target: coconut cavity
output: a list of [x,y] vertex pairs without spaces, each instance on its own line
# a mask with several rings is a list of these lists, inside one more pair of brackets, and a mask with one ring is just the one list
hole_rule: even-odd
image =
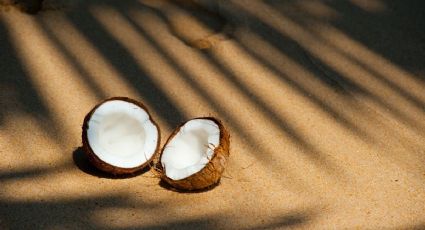
[[167,142],[162,151],[160,159],[161,166],[163,170],[163,179],[173,186],[180,189],[191,190],[204,188],[218,182],[225,167],[226,159],[228,155],[229,139],[227,132],[219,121],[213,118],[196,118],[185,123],[175,130]]
[[[126,98],[116,98],[107,100],[99,105],[90,113],[86,119],[85,130],[83,135],[86,139],[87,144],[86,148],[89,155],[96,160],[100,160],[100,162],[95,162],[96,166],[105,171],[114,171],[120,173],[120,168],[123,173],[130,172],[124,169],[134,169],[143,166],[151,160],[157,149],[159,138],[159,130],[148,113],[140,103]],[[102,167],[106,164],[111,167]]]
[[196,119],[188,122],[181,126],[179,131],[169,142],[165,147],[161,158],[161,162],[167,177],[174,180],[179,180],[185,178],[198,172],[209,162],[213,155],[215,147],[219,145],[220,131],[218,125],[210,120],[200,119]]

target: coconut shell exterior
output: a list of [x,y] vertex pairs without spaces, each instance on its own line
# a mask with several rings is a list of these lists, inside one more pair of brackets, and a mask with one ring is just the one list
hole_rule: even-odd
[[168,139],[160,155],[160,161],[158,167],[161,173],[161,179],[173,187],[179,190],[187,191],[200,190],[205,189],[211,187],[215,185],[219,182],[222,175],[225,169],[229,155],[230,141],[230,136],[228,132],[223,125],[221,121],[213,117],[203,117],[194,119],[203,119],[210,120],[216,123],[219,127],[220,133],[219,145],[214,149],[214,153],[211,159],[207,165],[202,169],[198,172],[186,178],[178,180],[174,180],[166,176],[165,170],[162,166],[161,162],[161,158],[164,150],[167,145],[180,130],[181,128],[186,122],[182,124],[176,129],[173,132]]
[[[159,126],[157,124],[153,119],[146,107],[141,102],[125,97],[114,97],[107,99],[98,104],[85,116],[83,125],[82,130],[82,139],[83,149],[90,162],[97,168],[102,171],[115,175],[120,175],[131,174],[141,170],[151,164],[152,160],[159,154],[159,147],[161,138]],[[157,145],[155,149],[155,152],[150,159],[141,165],[133,168],[123,168],[114,166],[103,161],[96,155],[89,144],[87,136],[87,131],[89,127],[88,123],[91,118],[92,114],[96,111],[97,108],[106,102],[115,100],[124,101],[134,104],[139,107],[143,109],[148,115],[150,120],[154,125],[157,129],[158,135]]]

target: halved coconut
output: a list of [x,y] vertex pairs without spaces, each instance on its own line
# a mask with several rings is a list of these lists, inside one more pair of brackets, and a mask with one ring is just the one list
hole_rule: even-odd
[[196,190],[203,189],[218,183],[225,168],[227,159],[229,155],[229,134],[222,124],[218,119],[209,117],[191,119],[178,127],[171,135],[167,141],[160,155],[160,163],[159,167],[161,171],[161,175],[162,179],[177,189],[186,190]]
[[124,97],[115,97],[106,100],[95,106],[86,116],[84,120],[82,136],[83,148],[87,156],[94,166],[103,171],[114,174],[126,174],[135,172],[147,166],[153,159],[159,149],[160,139],[160,132],[157,125],[153,120],[145,106],[140,102]]

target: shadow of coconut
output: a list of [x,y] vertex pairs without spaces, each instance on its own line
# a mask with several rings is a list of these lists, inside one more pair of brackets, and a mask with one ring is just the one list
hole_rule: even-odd
[[131,174],[121,175],[115,175],[104,172],[100,170],[93,166],[87,157],[82,147],[77,147],[73,152],[73,160],[76,166],[82,171],[93,176],[100,177],[98,178],[119,179],[123,179],[136,177],[149,171],[151,167],[149,166],[142,169],[136,172]]

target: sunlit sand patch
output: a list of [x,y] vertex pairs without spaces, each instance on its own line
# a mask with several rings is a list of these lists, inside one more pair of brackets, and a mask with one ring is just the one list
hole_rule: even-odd
[[137,98],[139,95],[133,87],[123,80],[123,76],[114,68],[112,64],[107,61],[99,52],[84,36],[66,17],[60,14],[55,15],[50,15],[55,18],[51,21],[51,17],[47,16],[42,19],[45,24],[53,33],[67,50],[78,62],[90,76],[89,76],[103,92],[108,97],[117,95]]
[[[377,112],[391,120],[397,121],[402,124],[416,131],[422,134],[421,127],[424,127],[423,112],[422,108],[416,106],[414,102],[399,93],[399,92],[383,82],[376,76],[361,66],[352,62],[346,57],[324,44],[318,45],[309,49],[313,54],[342,75],[355,84],[354,88],[350,90],[350,86],[347,86],[347,91],[370,107],[375,108]],[[311,61],[320,69],[324,69],[322,65],[315,61]],[[341,80],[343,85],[346,80]]]
[[[211,104],[207,101],[188,83],[182,79],[184,73],[176,71],[175,67],[149,43],[149,40],[137,33],[131,25],[115,11],[109,8],[101,8],[92,11],[99,20],[109,30],[112,35],[116,37],[139,62],[141,66],[154,76],[152,79],[163,89],[165,93],[170,93],[170,98],[177,104],[179,108],[190,116],[204,116],[212,115],[224,118],[220,114]],[[225,177],[231,177],[235,176],[235,180],[239,178],[241,180],[247,181],[248,175],[241,174],[238,170],[252,162],[252,158],[238,152],[231,153],[229,167],[224,176],[224,181],[229,179]],[[132,12],[131,15],[137,23],[140,18],[144,23],[139,25],[144,28],[150,23],[154,25],[145,28],[157,28],[154,24],[159,22],[148,15],[144,16],[140,13]],[[154,39],[163,39],[168,40],[169,34],[162,30],[156,30]],[[239,145],[238,143],[244,143],[236,134],[232,140],[235,145]],[[266,177],[268,173],[263,170],[261,174],[256,176]],[[239,159],[236,161],[231,160],[233,157]],[[155,68],[158,64],[162,68]],[[176,88],[180,89],[178,92],[174,90]],[[254,152],[259,150],[250,150]],[[249,175],[253,172],[247,172]],[[230,127],[233,124],[229,123]],[[145,52],[138,52],[142,50]]]
[[[311,51],[313,51],[320,58],[320,52],[324,52],[328,55],[331,55],[325,52],[332,51],[329,49],[321,49],[314,47],[319,44],[309,37],[309,33],[307,33],[299,26],[287,18],[286,18],[265,5],[255,1],[255,10],[252,8],[246,10],[257,15],[259,18],[268,23],[282,33],[282,35],[290,37],[300,42],[301,45]],[[380,165],[388,175],[394,173],[401,177],[400,172],[409,185],[415,187],[415,191],[422,186],[418,179],[411,176],[411,170],[401,169],[399,165],[395,166],[391,159],[386,159],[384,164],[381,157],[369,154],[371,149],[364,149],[359,150],[360,153],[364,153],[362,158],[352,155],[346,157],[355,157],[358,162],[360,159],[361,165],[365,164],[364,157],[365,155],[369,158],[368,162],[381,162],[382,166]],[[386,187],[394,185],[387,185],[382,179],[381,171],[377,172],[374,164],[369,167],[362,167],[355,170],[355,172],[360,173],[356,178],[365,178],[359,175],[363,174],[370,178],[370,175],[376,174],[377,178],[374,182],[377,189],[380,186]],[[385,210],[396,210],[399,206],[395,203],[390,204],[393,209],[384,208],[388,205],[384,202],[379,202]],[[415,210],[421,209],[421,205],[416,205],[415,201],[408,200],[407,203],[415,205]],[[415,200],[418,198],[415,194],[416,193],[409,190],[409,197]],[[387,195],[391,197],[398,197],[400,192],[394,189],[394,193]],[[340,56],[334,55],[327,60],[339,60]],[[364,187],[360,184],[356,184],[358,189],[363,192]],[[364,182],[370,183],[369,178],[361,181],[364,186]],[[413,211],[409,214],[417,215],[417,211]],[[415,173],[417,173],[418,166],[417,164],[413,166],[416,168]],[[242,9],[248,7],[240,5]],[[351,150],[353,146],[346,148]],[[359,101],[364,99],[359,97]],[[367,202],[364,202],[365,206],[367,206]],[[374,161],[370,159],[376,158]],[[336,52],[330,52],[333,54]],[[363,196],[362,199],[366,199]]]
[[[284,90],[287,83],[284,78],[267,72],[267,68],[263,66],[254,59],[241,47],[236,43],[230,43],[226,45],[226,52],[213,52],[217,61],[231,70],[235,73],[234,77],[251,92],[255,92],[259,99],[276,114],[285,117],[287,121],[296,126],[296,130],[301,133],[314,145],[324,147],[327,154],[331,154],[341,151],[338,146],[338,141],[345,137],[344,139],[356,139],[362,141],[357,144],[361,144],[366,139],[371,137],[364,131],[370,123],[368,119],[363,119],[360,125],[357,116],[368,116],[368,114],[361,114],[362,110],[358,108],[352,100],[336,92],[327,86],[311,73],[283,53],[276,51],[268,44],[254,34],[247,31],[244,41],[248,42],[247,46],[263,51],[262,54],[267,54],[267,56],[261,56],[268,62],[275,64],[276,68],[287,74],[289,79],[301,84],[309,94],[304,96],[303,91],[295,90]],[[330,104],[335,111],[350,123],[346,124],[335,118],[330,115],[328,110],[322,108],[322,104],[318,104],[312,103],[314,98],[318,98],[325,104]],[[290,103],[284,103],[286,99]],[[366,143],[373,140],[368,139]],[[283,103],[276,103],[278,101]],[[329,141],[322,141],[325,139]]]
[[[139,60],[141,66],[148,67],[161,89],[172,91],[173,101],[189,115],[213,112],[228,118],[230,126],[249,130],[249,134],[258,150],[265,145],[269,149],[274,148],[271,155],[276,164],[251,164],[255,153],[262,160],[269,151],[258,151],[248,147],[247,139],[235,132],[235,159],[242,160],[231,164],[233,177],[215,189],[204,193],[182,194],[172,192],[158,186],[156,179],[148,180],[142,176],[123,180],[106,179],[88,175],[74,167],[44,173],[31,178],[9,179],[0,185],[0,203],[5,205],[4,211],[9,211],[6,217],[6,225],[13,218],[31,218],[40,214],[34,212],[46,213],[63,221],[77,220],[78,224],[70,223],[71,228],[81,223],[102,228],[140,228],[170,226],[175,227],[186,226],[218,228],[260,228],[288,226],[311,228],[340,228],[359,227],[359,223],[366,223],[369,228],[377,228],[398,226],[405,227],[423,220],[423,203],[425,199],[423,178],[417,171],[424,169],[419,165],[424,161],[418,160],[410,165],[416,169],[407,171],[399,160],[381,158],[381,154],[387,154],[393,145],[385,149],[369,149],[355,142],[339,142],[341,150],[338,160],[342,159],[341,166],[349,171],[350,183],[339,185],[340,175],[333,175],[335,179],[291,155],[302,154],[291,145],[281,140],[277,144],[263,137],[257,137],[256,130],[269,128],[274,125],[268,121],[250,125],[251,121],[238,121],[239,112],[253,113],[253,117],[244,114],[243,119],[268,119],[268,115],[261,115],[262,111],[247,109],[255,104],[246,99],[239,108],[237,103],[227,102],[245,96],[236,87],[224,79],[222,72],[210,65],[206,65],[205,56],[184,45],[165,31],[163,23],[154,16],[142,17],[136,13],[130,15],[147,31],[146,40],[142,38],[132,39],[115,36],[122,44],[136,42],[125,47],[138,59],[155,56],[152,61]],[[277,77],[252,60],[230,41],[217,47],[214,54],[221,58],[233,72],[249,76],[245,71],[238,71],[238,64],[248,63],[258,67],[257,71],[272,79]],[[246,87],[255,90],[254,94],[267,100],[266,93],[257,91],[269,85],[265,83],[256,86],[254,79],[239,79]],[[14,127],[6,131],[0,130],[0,146],[7,145],[10,139],[4,138]],[[229,59],[233,55],[220,53],[230,51],[241,54],[243,61],[236,63]],[[131,37],[136,36],[124,23],[123,30],[112,28],[120,33],[127,33]],[[49,228],[64,228],[67,222],[63,225],[47,219]],[[107,14],[102,20],[120,27],[121,19],[115,24],[106,16],[115,16],[120,14]],[[141,56],[135,49],[140,43],[147,52]],[[396,152],[402,159],[407,152],[401,148]],[[259,134],[277,134],[277,130],[265,131]],[[176,87],[181,87],[191,93],[177,92]],[[155,62],[160,63],[163,70],[155,70]],[[296,75],[299,70],[294,67],[289,73]],[[290,192],[294,186],[299,186],[300,191]],[[48,164],[47,159],[42,158],[40,165]],[[307,104],[309,111],[315,111],[312,104]],[[335,131],[335,139],[345,139],[340,136]],[[298,95],[290,98],[302,101]],[[46,143],[37,137],[36,143]],[[343,161],[353,163],[349,168]],[[221,220],[217,212],[225,214]],[[13,147],[0,150],[1,154]],[[285,136],[272,136],[272,138],[285,138]],[[25,130],[24,123],[18,130]],[[292,93],[290,86],[284,89]],[[23,116],[22,122],[30,120]],[[310,75],[304,73],[299,75],[305,77]],[[238,181],[246,178],[252,181]],[[217,93],[212,92],[215,88],[219,89]],[[65,119],[73,119],[68,114]],[[187,101],[192,96],[196,99]],[[67,127],[76,125],[72,122]],[[239,171],[244,171],[245,178]],[[279,143],[288,144],[282,147]],[[288,155],[290,159],[282,159]],[[28,44],[23,48],[30,48]]]
[[[273,66],[271,67],[264,66],[264,68],[275,68],[275,74],[283,74],[286,76],[280,76],[274,80],[273,88],[279,86],[284,82],[288,81],[302,88],[301,90],[295,86],[293,86],[297,93],[311,100],[316,98],[320,101],[325,104],[329,103],[329,106],[344,115],[349,115],[344,112],[354,112],[365,113],[361,109],[356,106],[355,101],[338,90],[330,87],[316,76],[313,72],[308,71],[302,64],[295,61],[287,54],[278,50],[255,33],[249,31],[245,31],[237,38],[241,45],[240,50],[244,47],[256,56],[258,60],[262,61],[266,64]],[[349,108],[344,108],[342,112],[338,110],[338,106],[347,105],[345,104],[350,104]],[[322,106],[315,103],[311,106],[316,106],[319,110]],[[223,51],[221,55],[226,56]],[[324,112],[329,113],[329,110]]]
[[[260,218],[262,223],[279,222],[283,219],[298,218],[302,218],[303,225],[315,218],[316,210],[306,205],[302,207],[294,208],[288,208],[276,210],[270,209],[259,212],[251,210],[245,205],[236,205],[233,201],[228,201],[233,205],[222,205],[218,208],[210,208],[214,204],[207,199],[201,201],[196,199],[200,195],[192,195],[195,200],[192,201],[192,205],[179,202],[171,202],[167,207],[160,207],[168,204],[162,202],[159,207],[147,210],[142,207],[138,209],[128,208],[104,208],[99,210],[90,218],[101,226],[106,225],[118,228],[137,228],[140,226],[152,228],[187,228],[193,226],[196,228],[208,228],[219,229],[236,228],[258,226],[264,227],[258,223]],[[162,215],[164,208],[169,213],[176,213],[176,215]],[[245,216],[241,216],[240,213],[250,213],[250,219]],[[232,222],[231,219],[243,219],[243,222]],[[128,222],[121,218],[123,216],[129,216]],[[209,206],[207,211],[203,205]],[[228,202],[227,200],[223,200],[224,204]],[[200,204],[194,206],[193,203]]]
[[3,161],[0,162],[0,171],[8,172],[13,171],[23,171],[32,169],[53,167],[54,165],[63,163],[63,157],[60,144],[48,135],[46,135],[47,130],[40,126],[40,122],[43,122],[29,115],[16,113],[12,116],[8,116],[1,128],[0,135],[1,146],[3,147],[2,152]]
[[310,29],[319,34],[323,38],[331,44],[335,46],[350,57],[352,57],[374,71],[380,74],[380,77],[384,78],[402,89],[409,94],[425,103],[425,85],[416,77],[392,63],[383,57],[373,52],[359,42],[357,42],[341,31],[331,26],[320,23],[315,23]]
[[173,4],[168,4],[167,6],[162,8],[162,12],[168,19],[169,26],[171,27],[173,32],[181,39],[186,42],[190,44],[196,44],[196,41],[211,36],[214,32],[208,27],[203,26],[203,24],[199,23],[193,16],[183,11],[178,11]]
[[[91,91],[72,68],[60,52],[46,37],[43,30],[33,18],[23,15],[13,14],[3,18],[7,25],[11,35],[11,40],[13,41],[17,51],[31,77],[31,81],[41,96],[51,113],[55,123],[61,124],[62,130],[62,135],[72,143],[76,144],[80,142],[80,127],[83,114],[77,114],[83,108],[90,108],[97,100]],[[66,87],[66,92],[62,91]]]
[[[99,195],[129,194],[133,194],[145,191],[152,191],[152,187],[158,185],[158,179],[141,176],[137,179],[119,180],[104,179],[85,174],[79,170],[76,166],[71,162],[60,167],[53,168],[53,170],[40,168],[40,173],[27,177],[10,179],[1,182],[2,188],[0,195],[2,199],[17,200],[38,198],[49,199],[64,199],[81,198]],[[134,186],[129,186],[129,180],[133,180]],[[161,195],[157,192],[156,196]]]
[[[96,89],[93,90],[99,89],[105,97],[120,96],[124,96],[136,99],[140,98],[150,109],[152,106],[148,100],[144,100],[136,89],[138,85],[131,85],[119,71],[108,61],[107,57],[103,56],[93,43],[92,45],[83,34],[65,17],[61,14],[54,14],[52,15],[47,15],[42,18],[43,22],[65,48],[64,52],[68,52],[78,63],[84,70],[90,80],[94,82]],[[165,122],[161,118],[157,111],[151,109],[150,112],[158,119],[156,119],[162,127],[168,128]],[[139,47],[131,47],[135,50],[139,51]],[[150,56],[144,58],[151,60]],[[50,20],[53,16],[56,20]]]
[[[162,4],[149,4],[163,14],[169,24],[170,31],[172,34],[180,39],[189,46],[203,50],[212,48],[218,45],[219,43],[228,39],[233,30],[232,25],[220,14],[219,9],[220,2],[206,1],[179,1],[175,2],[171,1],[160,1]],[[205,20],[209,21],[210,25],[206,25],[197,19],[195,15],[191,14],[202,14],[204,19]]]
[[[284,152],[289,154],[302,164],[311,165],[311,160],[307,154],[301,154],[302,148],[293,143],[290,136],[283,131],[273,120],[269,118],[269,114],[255,104],[251,99],[251,95],[246,95],[239,87],[223,76],[223,72],[212,64],[203,56],[195,50],[189,48],[171,36],[167,34],[166,25],[153,14],[150,22],[148,16],[138,15],[134,13],[134,18],[158,44],[161,48],[162,52],[174,60],[175,64],[187,72],[186,81],[194,83],[198,89],[202,89],[202,94],[216,106],[226,113],[227,119],[232,119],[231,124],[235,125],[236,130],[240,127],[244,127],[242,132],[246,131],[246,135],[250,136],[264,147],[263,153],[264,159],[269,159],[277,157],[280,159],[283,157],[282,152],[275,148],[270,147],[278,145],[285,149]],[[265,140],[262,138],[268,135],[274,136],[273,140]],[[289,160],[288,156],[285,155],[286,159],[282,159],[282,161]],[[191,63],[198,63],[198,65],[191,65]],[[227,100],[230,96],[233,100]],[[227,95],[225,98],[221,95]],[[325,173],[322,171],[316,173]],[[239,108],[243,108],[242,112]]]
[[[164,58],[159,55],[142,34],[138,33],[132,25],[118,12],[115,9],[107,7],[95,7],[90,10],[95,18],[103,25],[110,35],[119,41],[128,52],[138,63],[142,69],[148,73],[150,78],[158,87],[174,104],[179,110],[188,116],[208,116],[215,113],[209,109],[208,104],[203,102],[193,90],[191,86],[181,81],[179,74]],[[166,127],[163,134],[169,133],[174,127]],[[192,106],[196,103],[196,107]],[[149,107],[149,102],[146,103]],[[163,124],[161,127],[164,128]]]
[[[235,2],[238,6],[262,20],[278,31],[284,36],[287,36],[295,40],[304,48],[314,56],[322,61],[351,81],[361,90],[357,93],[355,88],[351,94],[371,107],[375,108],[378,112],[392,120],[396,120],[407,126],[418,133],[422,132],[420,127],[423,127],[423,119],[417,115],[419,111],[416,107],[412,106],[411,102],[397,95],[390,89],[381,83],[369,72],[357,64],[352,62],[339,52],[328,45],[319,41],[309,32],[293,21],[266,5],[259,2],[256,2],[248,7]],[[346,87],[347,91],[350,92],[350,88]],[[409,113],[404,111],[410,111]]]
[[[118,39],[125,46],[129,52],[133,54],[143,67],[155,76],[154,80],[158,83],[165,92],[173,92],[174,87],[178,86],[179,89],[183,88],[184,90],[180,91],[176,94],[172,95],[173,100],[179,104],[181,109],[189,114],[205,114],[205,112],[216,114],[214,107],[212,107],[189,85],[182,81],[180,76],[175,71],[170,63],[165,61],[165,57],[158,55],[158,51],[152,48],[143,37],[137,34],[131,26],[114,11],[106,8],[94,10],[93,11],[97,18],[109,29],[110,33]],[[240,160],[233,162],[231,156],[230,160],[232,162],[229,167],[229,172],[237,172],[238,168],[248,165],[252,161],[246,160],[246,163],[239,166],[238,162],[244,162],[244,155],[237,152],[232,155]],[[148,16],[142,18],[141,14],[133,12],[132,14],[136,20],[140,18],[143,22],[142,28],[145,28],[145,24],[157,23],[157,21]],[[155,37],[155,39],[163,39],[168,40],[167,32],[156,30],[156,34],[161,37]],[[248,176],[231,173],[231,177],[235,176],[235,179],[247,181]],[[262,171],[261,175],[256,175],[266,178],[268,173],[266,171]],[[232,139],[232,144],[244,141]],[[154,24],[148,27],[152,29],[157,28]],[[162,68],[155,68],[156,64],[160,64]],[[144,52],[138,52],[138,50],[144,50]],[[230,181],[225,183],[232,183],[231,178]],[[240,137],[236,136],[234,138],[238,139]],[[189,100],[184,100],[188,98],[192,98]],[[266,183],[264,180],[261,184]],[[130,36],[122,36],[124,35],[132,35]],[[249,170],[248,174],[252,174]],[[112,17],[115,20],[111,21]],[[223,180],[226,181],[225,177]]]
[[[165,54],[169,56],[180,68],[184,69],[187,74],[186,78],[189,77],[195,79],[202,88],[206,95],[210,95],[210,99],[214,101],[220,101],[219,105],[229,109],[228,111],[233,114],[235,106],[230,105],[233,103],[237,103],[248,110],[256,108],[248,98],[231,82],[221,75],[222,73],[211,64],[202,56],[198,53],[185,47],[180,44],[168,34],[168,37],[163,23],[157,19],[155,15],[151,15],[151,20],[146,16],[134,14],[136,20],[146,31],[147,34],[153,38],[162,49]],[[255,116],[260,116],[261,112],[250,114],[251,119],[243,119],[244,114],[240,112],[240,121],[255,120]],[[140,23],[145,20],[149,20],[149,23]],[[233,100],[227,100],[227,98],[232,96]],[[189,63],[200,63],[194,66]],[[269,131],[276,129],[270,127]],[[221,97],[221,95],[228,95],[225,97]],[[266,118],[261,121],[267,120]],[[184,59],[182,54],[184,54]]]
[[[376,101],[371,100],[368,96],[352,94],[358,99],[356,104],[351,103],[345,110],[365,108],[356,112],[362,111],[360,116],[367,118],[364,122],[363,119],[354,117],[358,124],[376,137],[380,143],[379,148],[388,147],[388,144],[382,144],[391,140],[396,145],[400,144],[405,146],[403,151],[413,152],[406,158],[411,159],[415,162],[420,159],[417,149],[420,145],[418,141],[417,131],[408,128],[394,122],[400,119],[400,116],[394,119],[394,115],[388,115],[388,109],[381,110],[381,105],[376,106]],[[310,49],[313,53],[319,57],[328,57],[325,59],[332,63],[342,62],[346,63],[335,68],[350,77],[362,87],[366,89],[370,89],[371,95],[375,96],[375,93],[379,95],[385,94],[382,98],[382,100],[389,98],[396,98],[394,102],[402,101],[393,106],[397,109],[401,108],[405,109],[410,108],[414,113],[410,114],[409,119],[413,118],[420,123],[422,115],[418,109],[412,103],[408,101],[391,88],[379,81],[370,73],[366,70],[358,66],[351,62],[346,57],[340,56],[336,50],[313,39],[309,39],[310,34],[307,27],[303,33],[301,26],[297,26],[299,33],[291,34],[291,31],[286,31],[285,28],[276,27],[289,36],[296,36],[304,47]],[[401,73],[399,68],[393,65],[389,65],[389,62],[375,54],[375,55],[370,51],[366,51],[363,47],[357,54],[369,54],[369,58],[374,57],[377,65],[378,66],[372,67],[384,71],[390,69],[394,70],[390,79],[396,81],[395,84],[405,87],[412,85],[412,89],[418,89],[416,92],[424,85],[415,80],[414,76],[404,75],[404,78],[393,76],[394,73]],[[290,25],[296,26],[296,24],[289,19],[274,11],[276,17],[283,17],[282,21],[286,22]],[[361,80],[356,80],[353,72],[344,69],[355,68],[356,71],[361,71],[362,75],[356,74]],[[378,92],[366,84],[366,82],[374,82],[382,92]],[[344,43],[344,49],[357,48],[362,48],[349,43]],[[406,169],[410,170],[416,167],[411,167],[410,163],[405,159],[403,164]],[[395,153],[395,151],[390,151],[392,156],[401,159]],[[347,40],[341,39],[331,43],[340,43]],[[368,108],[378,108],[378,112],[369,110]],[[292,75],[303,72],[298,70],[297,72],[293,72]],[[402,82],[405,77],[407,86]],[[322,28],[319,24],[315,26],[319,29]],[[297,37],[304,33],[304,38]],[[334,34],[331,29],[328,34]],[[332,101],[337,100],[333,96]],[[376,127],[376,129],[371,129],[371,127]],[[249,40],[253,41],[252,36]],[[395,132],[399,134],[394,136]],[[389,119],[382,119],[385,117]]]

